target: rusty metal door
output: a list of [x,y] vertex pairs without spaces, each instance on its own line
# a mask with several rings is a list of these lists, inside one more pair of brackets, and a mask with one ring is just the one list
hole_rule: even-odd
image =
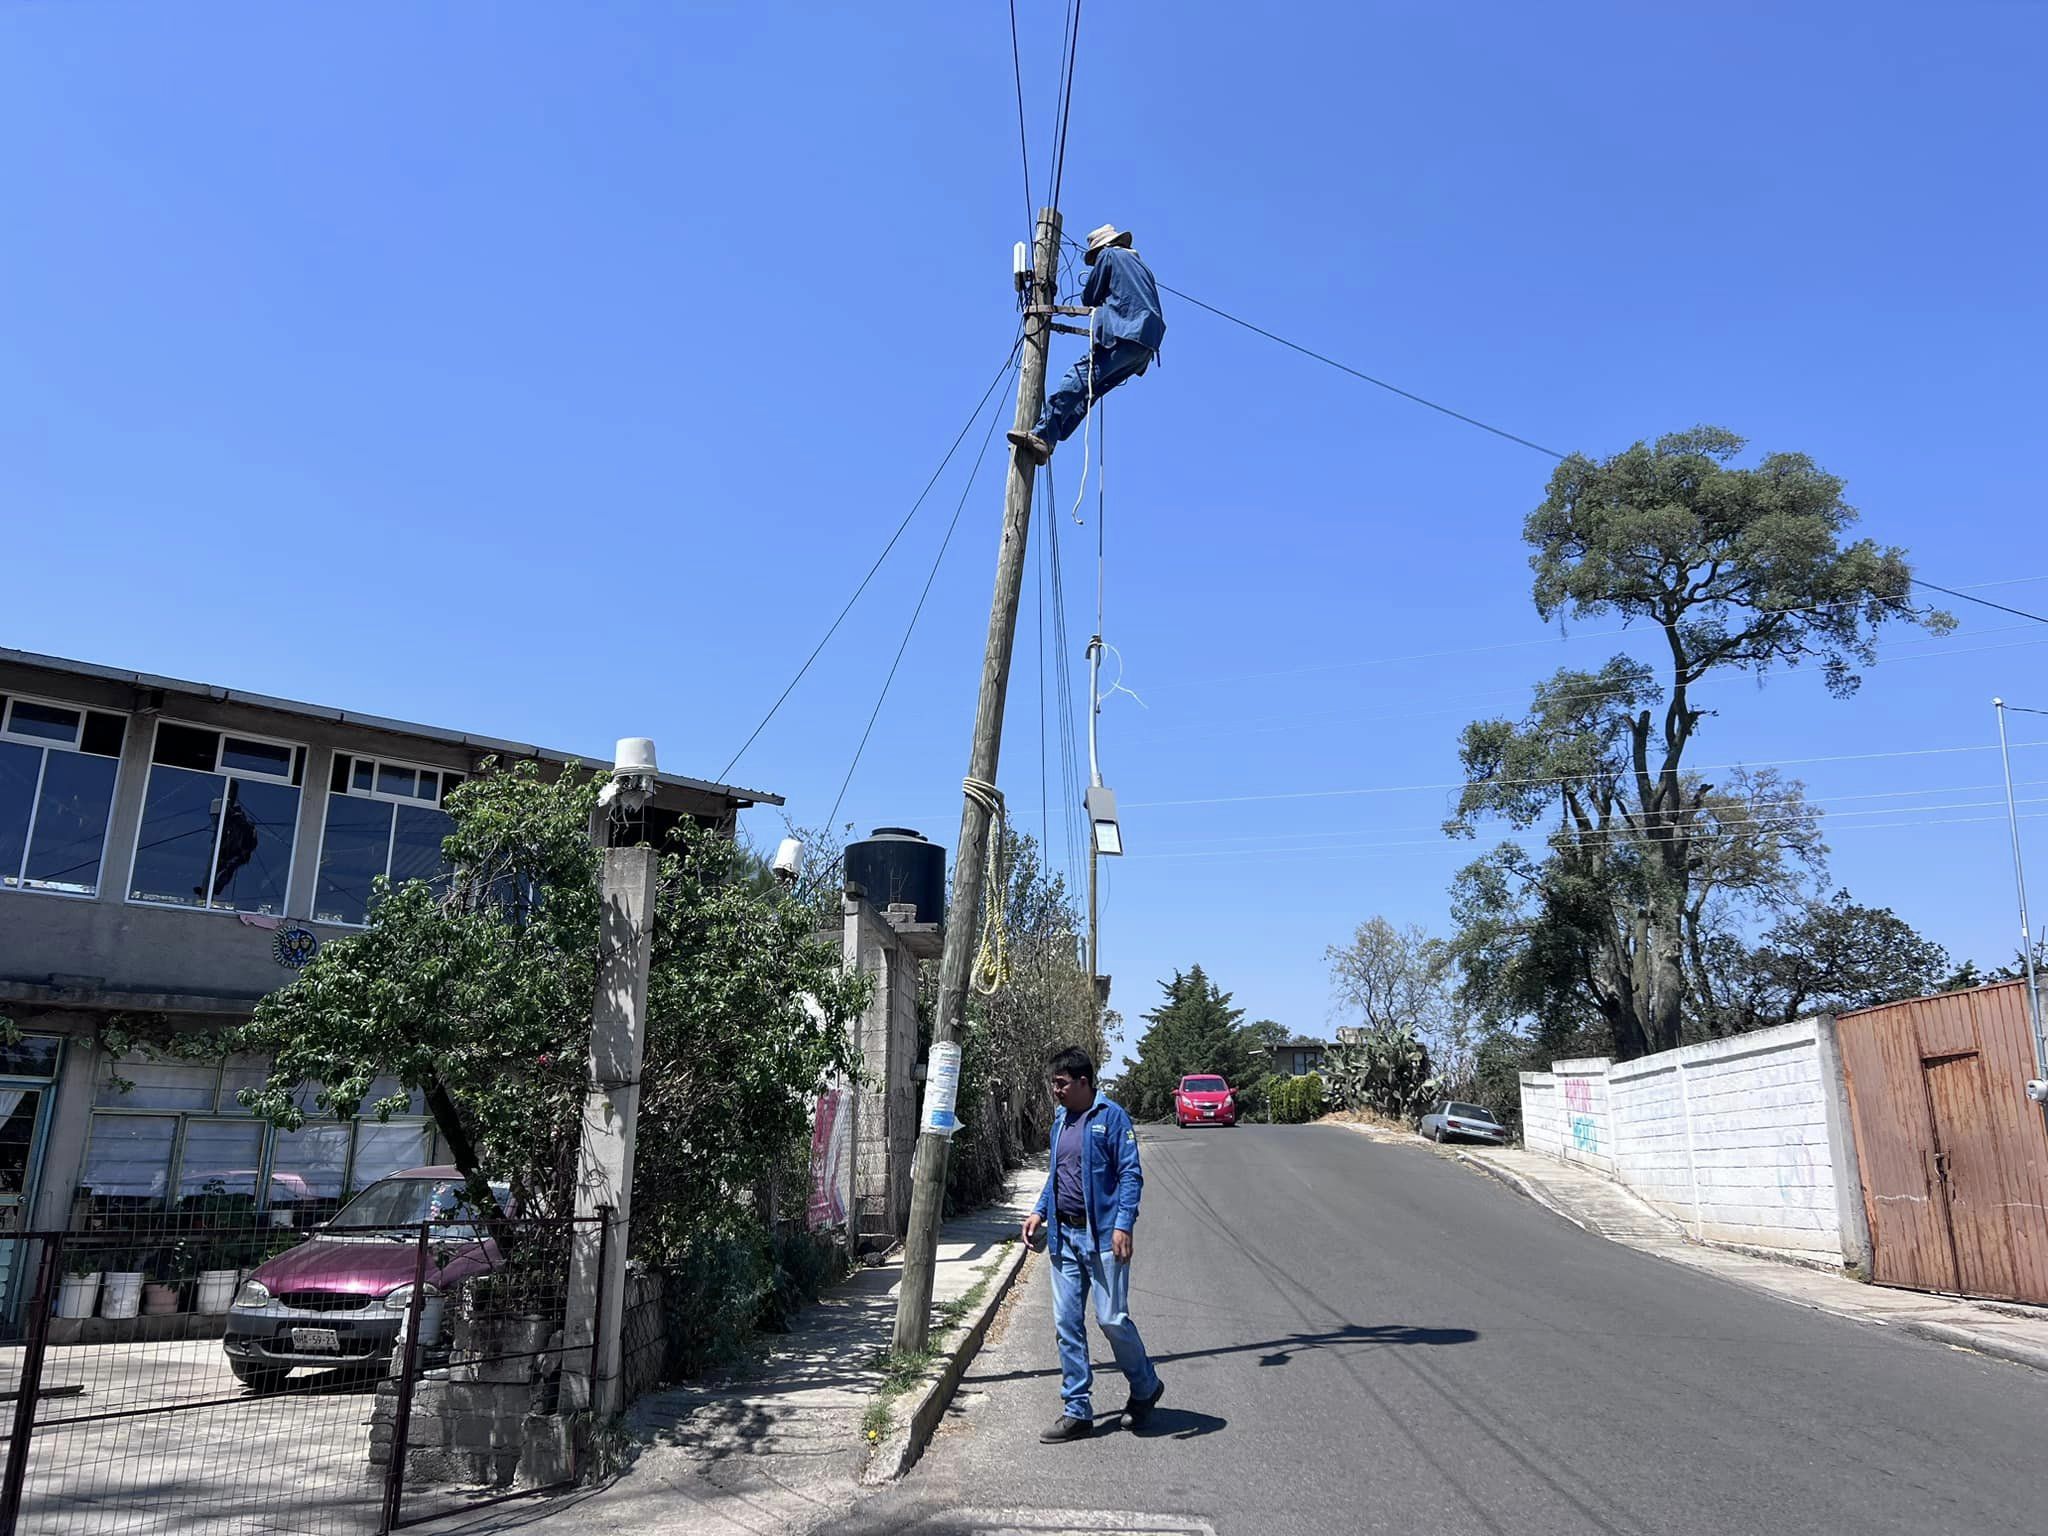
[[2008,1217],[2010,1206],[1996,1144],[1996,1118],[1979,1054],[1975,1051],[1924,1060],[1922,1066],[1933,1131],[1931,1186],[1945,1213],[1958,1289],[1968,1295],[2009,1298],[2016,1294],[2014,1252]]

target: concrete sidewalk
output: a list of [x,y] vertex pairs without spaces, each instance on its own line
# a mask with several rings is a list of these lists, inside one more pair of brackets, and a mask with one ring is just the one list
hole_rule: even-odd
[[1736,1249],[1694,1242],[1677,1222],[1652,1209],[1624,1187],[1592,1170],[1521,1149],[1447,1147],[1439,1149],[1497,1178],[1587,1231],[1800,1305],[1879,1326],[1889,1326],[2027,1366],[2048,1371],[2048,1310],[1975,1303],[1955,1298],[1861,1283],[1817,1255],[1791,1253],[1766,1258],[1760,1250]]
[[[791,1333],[775,1342],[767,1359],[723,1378],[660,1389],[641,1398],[627,1415],[624,1470],[604,1485],[550,1500],[508,1506],[494,1515],[461,1522],[464,1536],[542,1523],[550,1533],[631,1531],[637,1536],[800,1536],[844,1520],[857,1497],[859,1479],[874,1449],[863,1435],[863,1421],[883,1384],[880,1362],[889,1349],[901,1274],[900,1250],[884,1264],[858,1272],[799,1316]],[[937,1253],[933,1301],[939,1317],[993,1273],[1015,1269],[1004,1261],[1022,1252],[1011,1240],[1046,1179],[1044,1158],[1012,1175],[1004,1198],[992,1207],[944,1223]],[[916,1390],[903,1397],[897,1417],[905,1417],[920,1395]],[[935,1329],[934,1344],[958,1343],[962,1330],[957,1326],[946,1339]]]

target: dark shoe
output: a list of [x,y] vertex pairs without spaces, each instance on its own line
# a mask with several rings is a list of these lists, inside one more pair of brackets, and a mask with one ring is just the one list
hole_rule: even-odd
[[1133,1397],[1127,1404],[1121,1416],[1121,1426],[1128,1431],[1142,1428],[1149,1418],[1154,1408],[1163,1396],[1164,1382],[1159,1380],[1150,1396],[1143,1398]]
[[1048,462],[1052,451],[1052,445],[1036,434],[1018,430],[1010,430],[1006,435],[1008,439],[1021,453],[1035,464],[1042,466]]
[[1042,1443],[1057,1443],[1084,1438],[1092,1433],[1093,1423],[1088,1419],[1078,1419],[1069,1415],[1063,1415],[1057,1422],[1042,1432],[1040,1439]]

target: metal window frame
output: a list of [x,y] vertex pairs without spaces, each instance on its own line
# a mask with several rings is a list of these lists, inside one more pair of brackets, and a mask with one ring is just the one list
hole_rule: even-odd
[[[130,848],[128,888],[122,904],[158,909],[197,912],[229,916],[266,916],[284,920],[290,916],[290,895],[299,849],[297,815],[291,828],[291,847],[279,910],[272,913],[244,913],[240,908],[215,904],[212,892],[226,820],[225,813],[218,817],[206,877],[208,893],[201,904],[137,897],[134,893],[134,871],[146,823],[149,792],[156,767],[164,766],[153,759],[159,731],[164,723],[214,733],[217,739],[212,776],[222,781],[224,808],[227,788],[239,779],[291,788],[301,796],[301,813],[307,786],[293,783],[291,770],[280,776],[221,767],[227,737],[232,734],[239,740],[289,749],[296,765],[300,751],[310,760],[311,750],[308,744],[226,729],[209,723],[159,716],[153,724],[147,768],[137,817],[134,845]],[[185,772],[203,772],[195,769],[179,769]]]
[[[462,774],[465,783],[471,776],[466,771],[336,749],[330,756],[349,760],[348,788],[338,792],[332,788],[332,771],[326,793],[329,804],[323,808],[315,861],[314,906],[309,920],[358,931],[368,926],[367,920],[358,922],[322,917],[317,912],[320,873],[324,865],[325,846],[333,800],[338,797],[381,803],[393,807],[409,807],[439,811],[444,815],[445,777],[450,773]],[[375,788],[380,770],[386,766],[436,775],[437,793],[433,801],[387,793]],[[395,855],[396,809],[390,817],[383,875],[388,881]],[[355,763],[366,762],[373,765],[372,790],[359,790],[353,784]]]
[[[77,901],[99,900],[102,894],[108,842],[114,818],[113,811],[120,799],[125,754],[109,759],[116,764],[115,781],[109,805],[106,827],[102,830],[99,859],[94,868],[89,892],[66,891],[26,884],[26,866],[33,851],[43,786],[46,779],[50,750],[67,751],[82,756],[101,758],[104,754],[84,752],[82,744],[87,715],[94,712],[119,716],[133,724],[132,713],[114,709],[95,710],[92,706],[9,691],[5,696],[5,711],[0,713],[0,741],[43,749],[32,797],[21,865],[10,876],[0,870],[0,894],[25,894]],[[11,731],[6,727],[15,706],[21,701],[74,711],[78,716],[78,730],[70,744]]]

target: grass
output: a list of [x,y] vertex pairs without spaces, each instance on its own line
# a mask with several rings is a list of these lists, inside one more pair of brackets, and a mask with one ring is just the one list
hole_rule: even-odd
[[1010,1255],[1015,1239],[1005,1241],[992,1259],[982,1267],[974,1284],[959,1297],[933,1305],[930,1341],[922,1351],[907,1352],[889,1351],[870,1356],[867,1364],[881,1373],[882,1381],[862,1420],[862,1438],[873,1449],[894,1429],[894,1400],[922,1383],[942,1354],[945,1339],[986,1302],[997,1272]]

